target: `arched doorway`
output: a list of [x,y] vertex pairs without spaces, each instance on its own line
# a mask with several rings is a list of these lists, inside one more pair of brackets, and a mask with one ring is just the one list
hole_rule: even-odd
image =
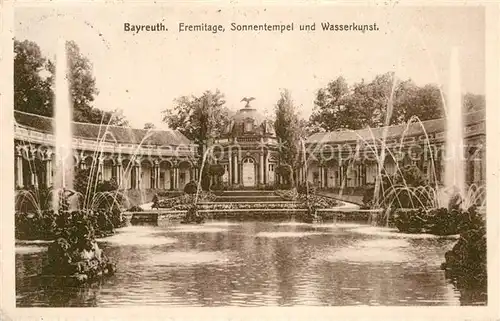
[[140,166],[140,189],[144,190],[151,189],[153,185],[153,181],[152,183],[153,177],[153,166],[152,162],[148,159],[144,160],[142,160]]
[[255,163],[253,159],[251,158],[245,158],[243,162],[242,170],[243,182],[243,186],[247,187],[254,186],[255,186]]
[[159,185],[158,185],[160,189],[170,190],[173,189],[172,181],[173,183],[172,174],[172,165],[169,161],[165,160],[161,160],[159,165],[160,173],[160,178]]
[[191,173],[191,169],[192,167],[190,163],[186,161],[182,161],[179,165],[178,189],[183,190],[186,184],[191,181],[192,177]]

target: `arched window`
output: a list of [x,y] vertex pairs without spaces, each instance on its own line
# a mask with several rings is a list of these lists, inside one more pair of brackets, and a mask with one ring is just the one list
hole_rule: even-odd
[[244,125],[244,132],[251,132],[253,129],[253,120],[251,119],[246,119]]

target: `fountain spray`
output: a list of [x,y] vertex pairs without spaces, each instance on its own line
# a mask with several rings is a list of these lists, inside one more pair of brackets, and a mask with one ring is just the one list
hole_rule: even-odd
[[[66,43],[63,39],[59,39],[57,47],[56,64],[55,91],[55,95],[54,118],[53,123],[55,139],[55,155],[54,178],[54,190],[58,191],[62,189],[73,189],[74,168],[72,152],[72,110],[68,77],[68,59],[66,49]],[[58,192],[54,193],[53,208],[57,211],[59,207],[59,201]]]
[[464,150],[463,116],[461,90],[459,63],[459,51],[455,46],[452,50],[450,60],[450,69],[448,89],[448,98],[446,107],[447,111],[446,124],[446,149],[444,174],[445,198],[442,204],[448,204],[451,199],[458,195],[462,200],[465,195],[465,173]]

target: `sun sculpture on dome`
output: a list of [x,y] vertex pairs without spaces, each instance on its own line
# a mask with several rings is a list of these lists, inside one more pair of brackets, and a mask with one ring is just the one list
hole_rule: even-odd
[[250,107],[250,101],[257,99],[253,97],[245,97],[240,101],[242,102],[246,102],[245,108],[246,107]]

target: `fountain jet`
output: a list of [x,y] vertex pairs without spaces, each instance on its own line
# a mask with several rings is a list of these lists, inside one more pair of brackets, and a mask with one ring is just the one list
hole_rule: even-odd
[[459,64],[459,55],[458,48],[452,48],[450,63],[450,71],[448,89],[448,97],[446,109],[446,142],[444,174],[444,192],[442,202],[443,205],[448,204],[452,198],[458,195],[462,200],[465,196],[465,177],[464,146],[464,139],[463,126],[464,128]]
[[[54,185],[54,190],[58,191],[62,189],[73,189],[74,168],[72,150],[72,108],[69,88],[68,73],[68,59],[66,49],[66,43],[63,39],[59,39],[58,44],[56,58],[55,96],[54,119],[55,148]],[[58,193],[54,193],[53,206],[56,211],[59,206],[59,200]]]

